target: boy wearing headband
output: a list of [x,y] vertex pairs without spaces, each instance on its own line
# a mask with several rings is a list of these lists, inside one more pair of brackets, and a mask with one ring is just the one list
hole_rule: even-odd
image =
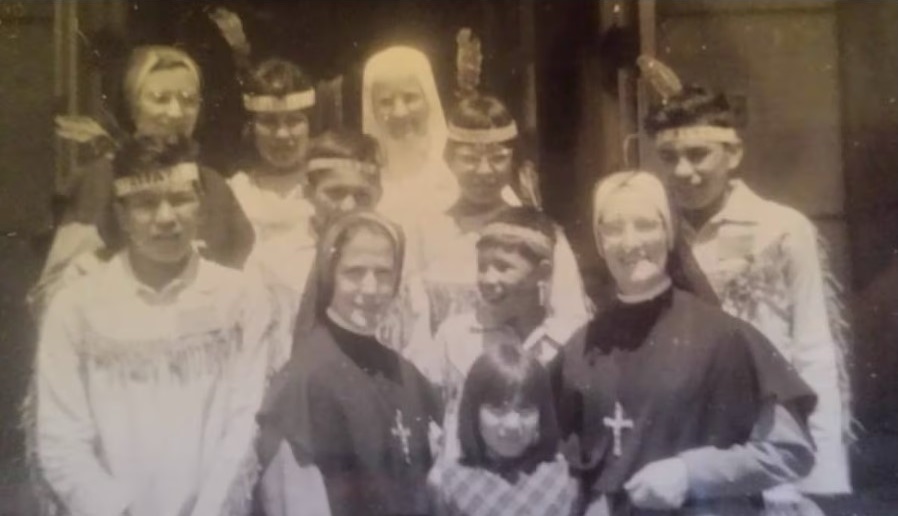
[[476,245],[478,302],[470,310],[447,319],[437,331],[435,348],[417,350],[412,359],[426,365],[423,372],[442,388],[447,402],[446,435],[450,436],[446,450],[446,457],[457,458],[458,449],[454,437],[455,410],[465,376],[473,363],[485,349],[504,344],[516,345],[544,364],[548,364],[581,321],[548,316],[547,294],[553,271],[553,257],[556,244],[554,226],[545,215],[530,207],[515,207],[500,213],[481,230]]
[[[517,125],[507,108],[495,97],[485,95],[462,99],[449,114],[448,137],[444,157],[459,186],[460,194],[451,207],[438,216],[419,223],[414,241],[417,245],[420,274],[428,295],[431,331],[436,331],[443,322],[453,315],[469,311],[479,298],[476,275],[477,254],[476,245],[480,232],[491,219],[501,212],[512,207],[504,195],[519,173],[522,159],[521,145]],[[558,243],[553,248],[554,274],[546,283],[546,306],[551,316],[587,320],[589,312],[577,262],[562,229],[553,224],[553,240]]]
[[[135,48],[127,61],[121,86],[122,102],[117,107],[118,120],[114,121],[126,132],[145,137],[154,137],[171,140],[181,137],[191,138],[197,126],[202,106],[202,81],[201,72],[195,61],[180,49],[168,46],[150,45]],[[79,276],[120,248],[120,242],[116,238],[112,216],[112,184],[114,177],[110,156],[102,155],[80,167],[76,182],[72,185],[70,203],[66,208],[40,278],[29,297],[35,312],[42,312],[47,301],[73,276]],[[199,235],[203,257],[229,267],[241,267],[254,244],[252,227],[225,181],[215,170],[201,165],[199,171],[205,192]]]
[[222,267],[200,257],[194,246],[204,194],[191,143],[184,138],[173,142],[149,138],[129,142],[115,158],[114,214],[127,243],[125,248],[95,272],[72,283],[53,298],[45,318],[38,347],[36,374],[36,453],[41,475],[66,514],[153,516],[164,514],[220,514],[244,511],[255,476],[254,416],[262,401],[272,324],[264,291],[240,272]]
[[[379,152],[377,144],[371,137],[352,131],[327,131],[310,144],[302,189],[305,201],[311,208],[311,213],[304,222],[270,239],[265,245],[255,248],[248,261],[246,269],[258,271],[278,302],[279,309],[290,326],[284,330],[292,336],[294,327],[308,325],[314,320],[313,299],[309,299],[300,314],[300,305],[314,293],[307,292],[308,278],[314,265],[318,240],[328,226],[338,215],[359,208],[374,209],[381,196]],[[274,356],[272,366],[276,370],[290,357],[289,345]]]
[[817,448],[816,467],[798,486],[806,493],[824,495],[842,494],[850,491],[846,451],[843,433],[848,415],[846,382],[840,376],[842,357],[832,329],[832,313],[828,309],[827,293],[816,231],[812,223],[796,210],[759,197],[736,175],[743,153],[743,140],[734,127],[734,113],[725,97],[698,87],[688,87],[651,110],[646,120],[647,131],[653,136],[675,200],[685,220],[684,234],[699,265],[708,278],[727,312],[752,323],[774,343],[818,396],[818,405],[810,420],[810,426]]

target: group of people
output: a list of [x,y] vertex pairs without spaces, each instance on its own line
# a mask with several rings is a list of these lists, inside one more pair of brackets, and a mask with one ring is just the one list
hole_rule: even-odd
[[597,314],[585,293],[578,263],[562,229],[515,187],[522,158],[517,124],[502,100],[481,93],[461,99],[444,114],[427,57],[411,47],[392,47],[372,56],[364,69],[362,128],[318,129],[314,83],[296,64],[275,57],[256,64],[243,82],[250,156],[228,180],[204,166],[191,136],[202,107],[200,68],[177,48],[157,46],[134,50],[123,80],[134,135],[86,171],[57,236],[34,301],[41,325],[29,415],[31,452],[43,505],[54,514],[104,516],[321,515],[488,515],[813,514],[814,498],[849,492],[839,361],[815,229],[799,212],[758,197],[736,174],[744,147],[725,97],[690,86],[656,106],[645,121],[666,170],[613,172],[604,176],[593,191],[591,219],[596,248],[616,288],[615,302]]

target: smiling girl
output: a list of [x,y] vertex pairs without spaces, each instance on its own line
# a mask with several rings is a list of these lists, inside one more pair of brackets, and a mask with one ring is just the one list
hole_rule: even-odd
[[503,345],[490,348],[475,361],[465,382],[461,401],[458,432],[462,453],[460,459],[435,467],[429,478],[434,494],[436,513],[441,516],[562,516],[573,514],[577,497],[577,483],[568,473],[567,463],[558,453],[559,433],[552,401],[548,374],[535,358],[518,346]]

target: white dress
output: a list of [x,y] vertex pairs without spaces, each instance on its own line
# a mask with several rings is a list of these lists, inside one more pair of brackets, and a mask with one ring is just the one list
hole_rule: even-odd
[[[274,238],[307,225],[313,211],[309,202],[305,199],[302,180],[294,177],[295,181],[283,181],[291,186],[283,190],[273,182],[265,184],[252,174],[241,171],[229,179],[228,183],[243,210],[253,227],[256,239],[255,246],[261,245]],[[300,171],[291,175],[302,175]]]

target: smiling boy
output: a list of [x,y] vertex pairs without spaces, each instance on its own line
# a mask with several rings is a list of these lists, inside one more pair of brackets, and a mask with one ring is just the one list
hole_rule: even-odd
[[255,474],[255,413],[261,403],[273,325],[263,289],[241,273],[204,260],[194,248],[204,195],[196,162],[188,140],[169,142],[143,137],[126,145],[116,156],[114,190],[117,225],[126,237],[127,247],[96,271],[72,283],[53,298],[41,328],[36,371],[36,453],[42,475],[66,513],[117,516],[198,515],[243,511]]
[[685,220],[683,232],[699,265],[719,297],[725,311],[753,324],[771,340],[818,396],[818,405],[810,420],[810,427],[817,448],[816,467],[798,486],[806,493],[824,495],[847,493],[850,489],[843,426],[847,415],[843,411],[845,390],[840,388],[840,350],[833,336],[816,229],[808,218],[792,208],[761,198],[737,174],[745,149],[742,138],[734,126],[734,113],[725,96],[697,87],[688,87],[662,105],[653,107],[646,121],[647,130],[654,138],[674,200]]

